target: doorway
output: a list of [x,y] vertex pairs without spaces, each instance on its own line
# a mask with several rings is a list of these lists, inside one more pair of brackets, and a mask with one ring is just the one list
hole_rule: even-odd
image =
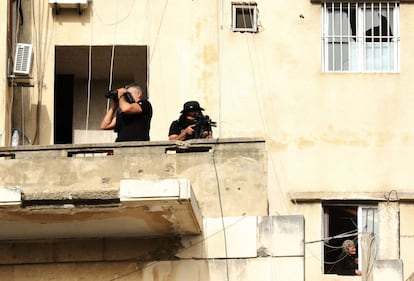
[[[147,64],[148,52],[147,46],[120,45],[115,46],[55,46],[55,87],[54,98],[55,102],[54,121],[54,138],[55,144],[62,143],[68,144],[108,142],[113,140],[111,136],[107,137],[107,132],[100,130],[100,123],[106,111],[107,101],[105,94],[108,90],[122,87],[133,82],[139,83],[145,91],[148,87],[148,68]],[[64,106],[65,110],[61,110]]]

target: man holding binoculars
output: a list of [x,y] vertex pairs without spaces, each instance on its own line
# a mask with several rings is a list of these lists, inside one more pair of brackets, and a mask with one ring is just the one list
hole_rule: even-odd
[[106,113],[101,123],[101,129],[106,130],[113,129],[117,134],[116,142],[131,141],[149,141],[150,139],[149,133],[150,129],[150,124],[152,116],[152,106],[143,92],[141,87],[138,84],[134,83],[121,88],[108,92],[105,96],[111,99],[111,104],[109,109]]

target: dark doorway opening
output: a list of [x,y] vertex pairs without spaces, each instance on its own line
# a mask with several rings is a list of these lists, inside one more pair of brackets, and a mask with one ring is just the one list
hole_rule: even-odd
[[73,125],[72,123],[73,109],[73,91],[74,75],[56,75],[55,80],[55,88],[54,111],[54,144],[68,144],[72,143],[73,139],[72,129]]

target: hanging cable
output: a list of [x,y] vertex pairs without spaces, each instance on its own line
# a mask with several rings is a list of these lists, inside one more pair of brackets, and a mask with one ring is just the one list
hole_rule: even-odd
[[[45,2],[38,2],[38,9],[36,15],[35,1],[30,1],[32,5],[31,7],[34,32],[33,31],[34,44],[36,53],[35,62],[36,60],[37,80],[37,88],[38,92],[37,101],[36,111],[35,130],[35,134],[33,139],[33,143],[37,142],[39,134],[39,129],[40,117],[42,105],[42,96],[44,85],[44,77],[45,73],[44,69],[48,60],[49,52],[51,48],[52,41],[49,37],[54,30],[50,31],[48,30],[50,19],[50,15],[49,10],[44,8]],[[44,13],[47,13],[46,20],[44,19]],[[43,29],[44,25],[46,27],[44,31]]]
[[[248,51],[249,57],[250,67],[252,78],[253,76],[254,91],[256,99],[259,109],[259,114],[265,135],[265,136],[269,136],[269,129],[266,122],[264,115],[265,110],[262,110],[264,106],[261,101],[259,94],[257,78],[256,73],[254,69],[254,62],[250,45],[249,39],[254,36],[250,33],[246,38],[246,43]],[[274,159],[270,153],[270,150],[266,149],[273,169],[273,174],[275,177],[276,182],[282,194],[286,194],[282,188],[276,168],[276,165]],[[252,6],[249,2],[248,6],[249,16],[250,23],[253,24],[254,20],[254,16],[253,9],[257,9],[256,5]],[[247,27],[246,16],[248,16],[244,14],[244,9],[242,9],[242,13],[243,23],[245,28]],[[286,201],[288,200],[282,200],[282,204],[283,203],[286,211],[288,208]],[[279,214],[279,212],[276,213]]]
[[[226,280],[228,281],[230,280],[229,275],[228,254],[227,237],[226,233],[226,229],[224,221],[224,217],[223,206],[220,188],[220,181],[219,179],[217,166],[215,157],[216,149],[214,149],[213,152],[212,157],[215,174],[217,186],[217,189],[219,204],[221,219],[223,232],[224,242],[225,257],[226,271]],[[216,148],[218,143],[219,138],[217,138],[216,141]]]
[[88,74],[87,95],[87,102],[86,115],[85,126],[84,143],[88,143],[89,119],[90,107],[91,87],[92,66],[92,42],[93,26],[91,16],[92,12],[90,12],[91,31],[89,48],[88,51]]
[[[108,280],[109,281],[113,281],[122,279],[127,276],[129,276],[144,269],[145,268],[149,267],[161,262],[162,261],[153,261],[148,263],[134,269],[128,272],[122,274],[122,273],[117,276],[113,278]],[[183,250],[187,250],[206,242],[213,237],[221,233],[223,231],[219,230],[206,237],[205,237],[194,243],[190,243],[192,244],[187,247],[184,247]],[[241,218],[227,225],[223,230],[224,230],[228,229],[241,222],[247,218],[244,214]],[[209,258],[197,258],[197,260],[212,260]],[[127,259],[131,261],[136,261],[137,259],[138,258],[133,258],[131,259]]]
[[[15,86],[14,79],[10,82],[12,83],[11,92],[9,96],[9,102],[6,106],[6,110],[7,118],[8,122],[10,122],[10,126],[9,129],[11,135],[12,130],[16,128],[18,124],[14,124],[13,119],[13,109],[15,90]],[[20,28],[21,24],[20,23],[21,17],[16,13],[15,17],[16,16],[17,20],[16,21],[14,38],[11,38],[12,42],[11,44],[11,48],[16,46],[18,41],[18,39],[20,32]],[[19,2],[16,2],[16,10],[19,11],[21,10],[21,1],[17,1]],[[9,143],[9,140],[5,141],[5,142]],[[13,66],[15,62],[13,60]]]
[[19,14],[19,18],[21,19],[20,25],[23,26],[24,20],[22,6],[21,4],[21,0],[18,0],[17,2]]
[[336,239],[350,237],[354,236],[358,234],[358,229],[354,229],[354,230],[349,231],[336,235],[328,237],[323,238],[318,240],[308,241],[306,242],[305,240],[305,244],[308,244],[321,242],[328,241],[332,239]]
[[164,6],[160,22],[158,27],[157,34],[155,40],[154,45],[150,58],[149,64],[151,64],[153,56],[154,56],[156,50],[160,32],[163,22],[165,14],[166,9],[168,4],[168,0],[166,0]]
[[219,51],[218,64],[218,123],[217,121],[218,127],[218,133],[217,138],[221,137],[221,132],[222,128],[221,123],[221,117],[222,95],[222,87],[223,65],[222,67],[223,59],[223,35],[224,13],[224,5],[223,0],[220,0],[220,4],[218,6],[218,10],[217,15],[220,15],[220,19],[218,16],[217,29],[217,42]]
[[[116,8],[115,6],[116,19],[114,27],[113,39],[111,53],[110,65],[110,69],[109,76],[110,74],[109,80],[108,91],[112,90],[113,76],[114,59],[115,51],[116,33],[117,27],[118,7],[117,2],[115,2]],[[109,109],[110,101],[111,100],[107,99],[106,107],[106,111],[110,110]]]

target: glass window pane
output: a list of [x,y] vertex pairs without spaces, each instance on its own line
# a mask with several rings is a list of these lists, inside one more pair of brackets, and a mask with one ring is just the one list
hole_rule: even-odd
[[397,29],[399,24],[394,21],[398,21],[398,3],[390,2],[383,2],[379,3],[365,2],[352,3],[342,2],[327,2],[322,4],[324,9],[324,33],[323,37],[324,51],[324,71],[359,71],[382,72],[392,72],[398,70],[398,59],[399,33]]
[[236,27],[239,28],[252,28],[253,26],[253,16],[250,8],[237,8],[236,13]]

